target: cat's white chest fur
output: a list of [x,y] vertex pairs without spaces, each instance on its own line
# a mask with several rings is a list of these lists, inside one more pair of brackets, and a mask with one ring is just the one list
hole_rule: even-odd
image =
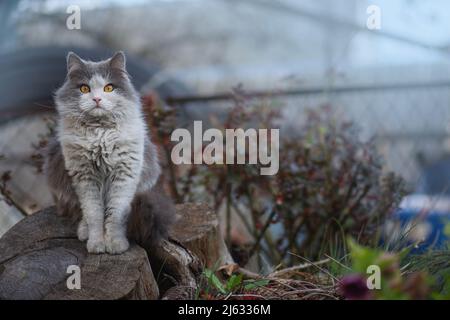
[[81,142],[86,154],[86,158],[94,163],[99,167],[104,167],[111,170],[114,165],[118,160],[115,154],[120,147],[121,144],[120,139],[120,135],[116,130],[108,129],[98,128],[80,138]]
[[122,131],[115,128],[104,128],[98,127],[73,131],[69,134],[65,133],[61,140],[63,152],[66,159],[66,166],[69,173],[74,174],[83,166],[90,168],[93,174],[100,175],[108,175],[120,166],[132,167],[133,175],[139,176],[142,164],[144,146],[144,142],[139,133],[134,130]]

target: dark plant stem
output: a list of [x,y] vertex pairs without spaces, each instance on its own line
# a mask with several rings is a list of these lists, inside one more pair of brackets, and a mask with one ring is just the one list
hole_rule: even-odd
[[253,246],[250,250],[249,252],[249,256],[251,256],[259,249],[262,238],[264,237],[268,228],[271,224],[274,217],[275,217],[276,212],[277,211],[273,210],[272,211],[261,231],[257,237]]
[[231,197],[231,183],[227,181],[226,192],[226,242],[230,247],[231,245]]

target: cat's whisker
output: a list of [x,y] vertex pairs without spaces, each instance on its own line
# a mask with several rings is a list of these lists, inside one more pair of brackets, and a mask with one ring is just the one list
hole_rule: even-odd
[[52,110],[56,110],[55,107],[46,105],[40,103],[36,103],[35,101],[34,105],[40,107]]

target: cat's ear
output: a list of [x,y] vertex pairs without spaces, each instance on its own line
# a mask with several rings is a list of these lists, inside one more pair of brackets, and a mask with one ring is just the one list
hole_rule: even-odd
[[120,69],[121,70],[125,70],[126,68],[126,58],[124,52],[120,51],[118,51],[111,57],[109,63],[112,68]]
[[81,58],[73,52],[69,52],[66,59],[67,61],[67,71],[69,72],[82,66],[83,64],[83,62]]

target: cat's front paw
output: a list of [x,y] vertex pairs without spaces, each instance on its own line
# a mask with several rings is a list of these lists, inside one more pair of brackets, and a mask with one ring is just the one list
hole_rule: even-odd
[[106,248],[105,243],[103,240],[99,240],[95,239],[96,240],[89,239],[87,242],[87,251],[90,253],[98,254],[100,253],[104,253]]
[[112,238],[107,238],[106,243],[106,251],[111,254],[120,254],[126,251],[129,247],[129,243],[126,237],[110,237]]
[[78,238],[80,241],[84,241],[88,240],[89,233],[88,230],[88,226],[85,220],[80,221],[80,222],[78,226],[77,233]]

